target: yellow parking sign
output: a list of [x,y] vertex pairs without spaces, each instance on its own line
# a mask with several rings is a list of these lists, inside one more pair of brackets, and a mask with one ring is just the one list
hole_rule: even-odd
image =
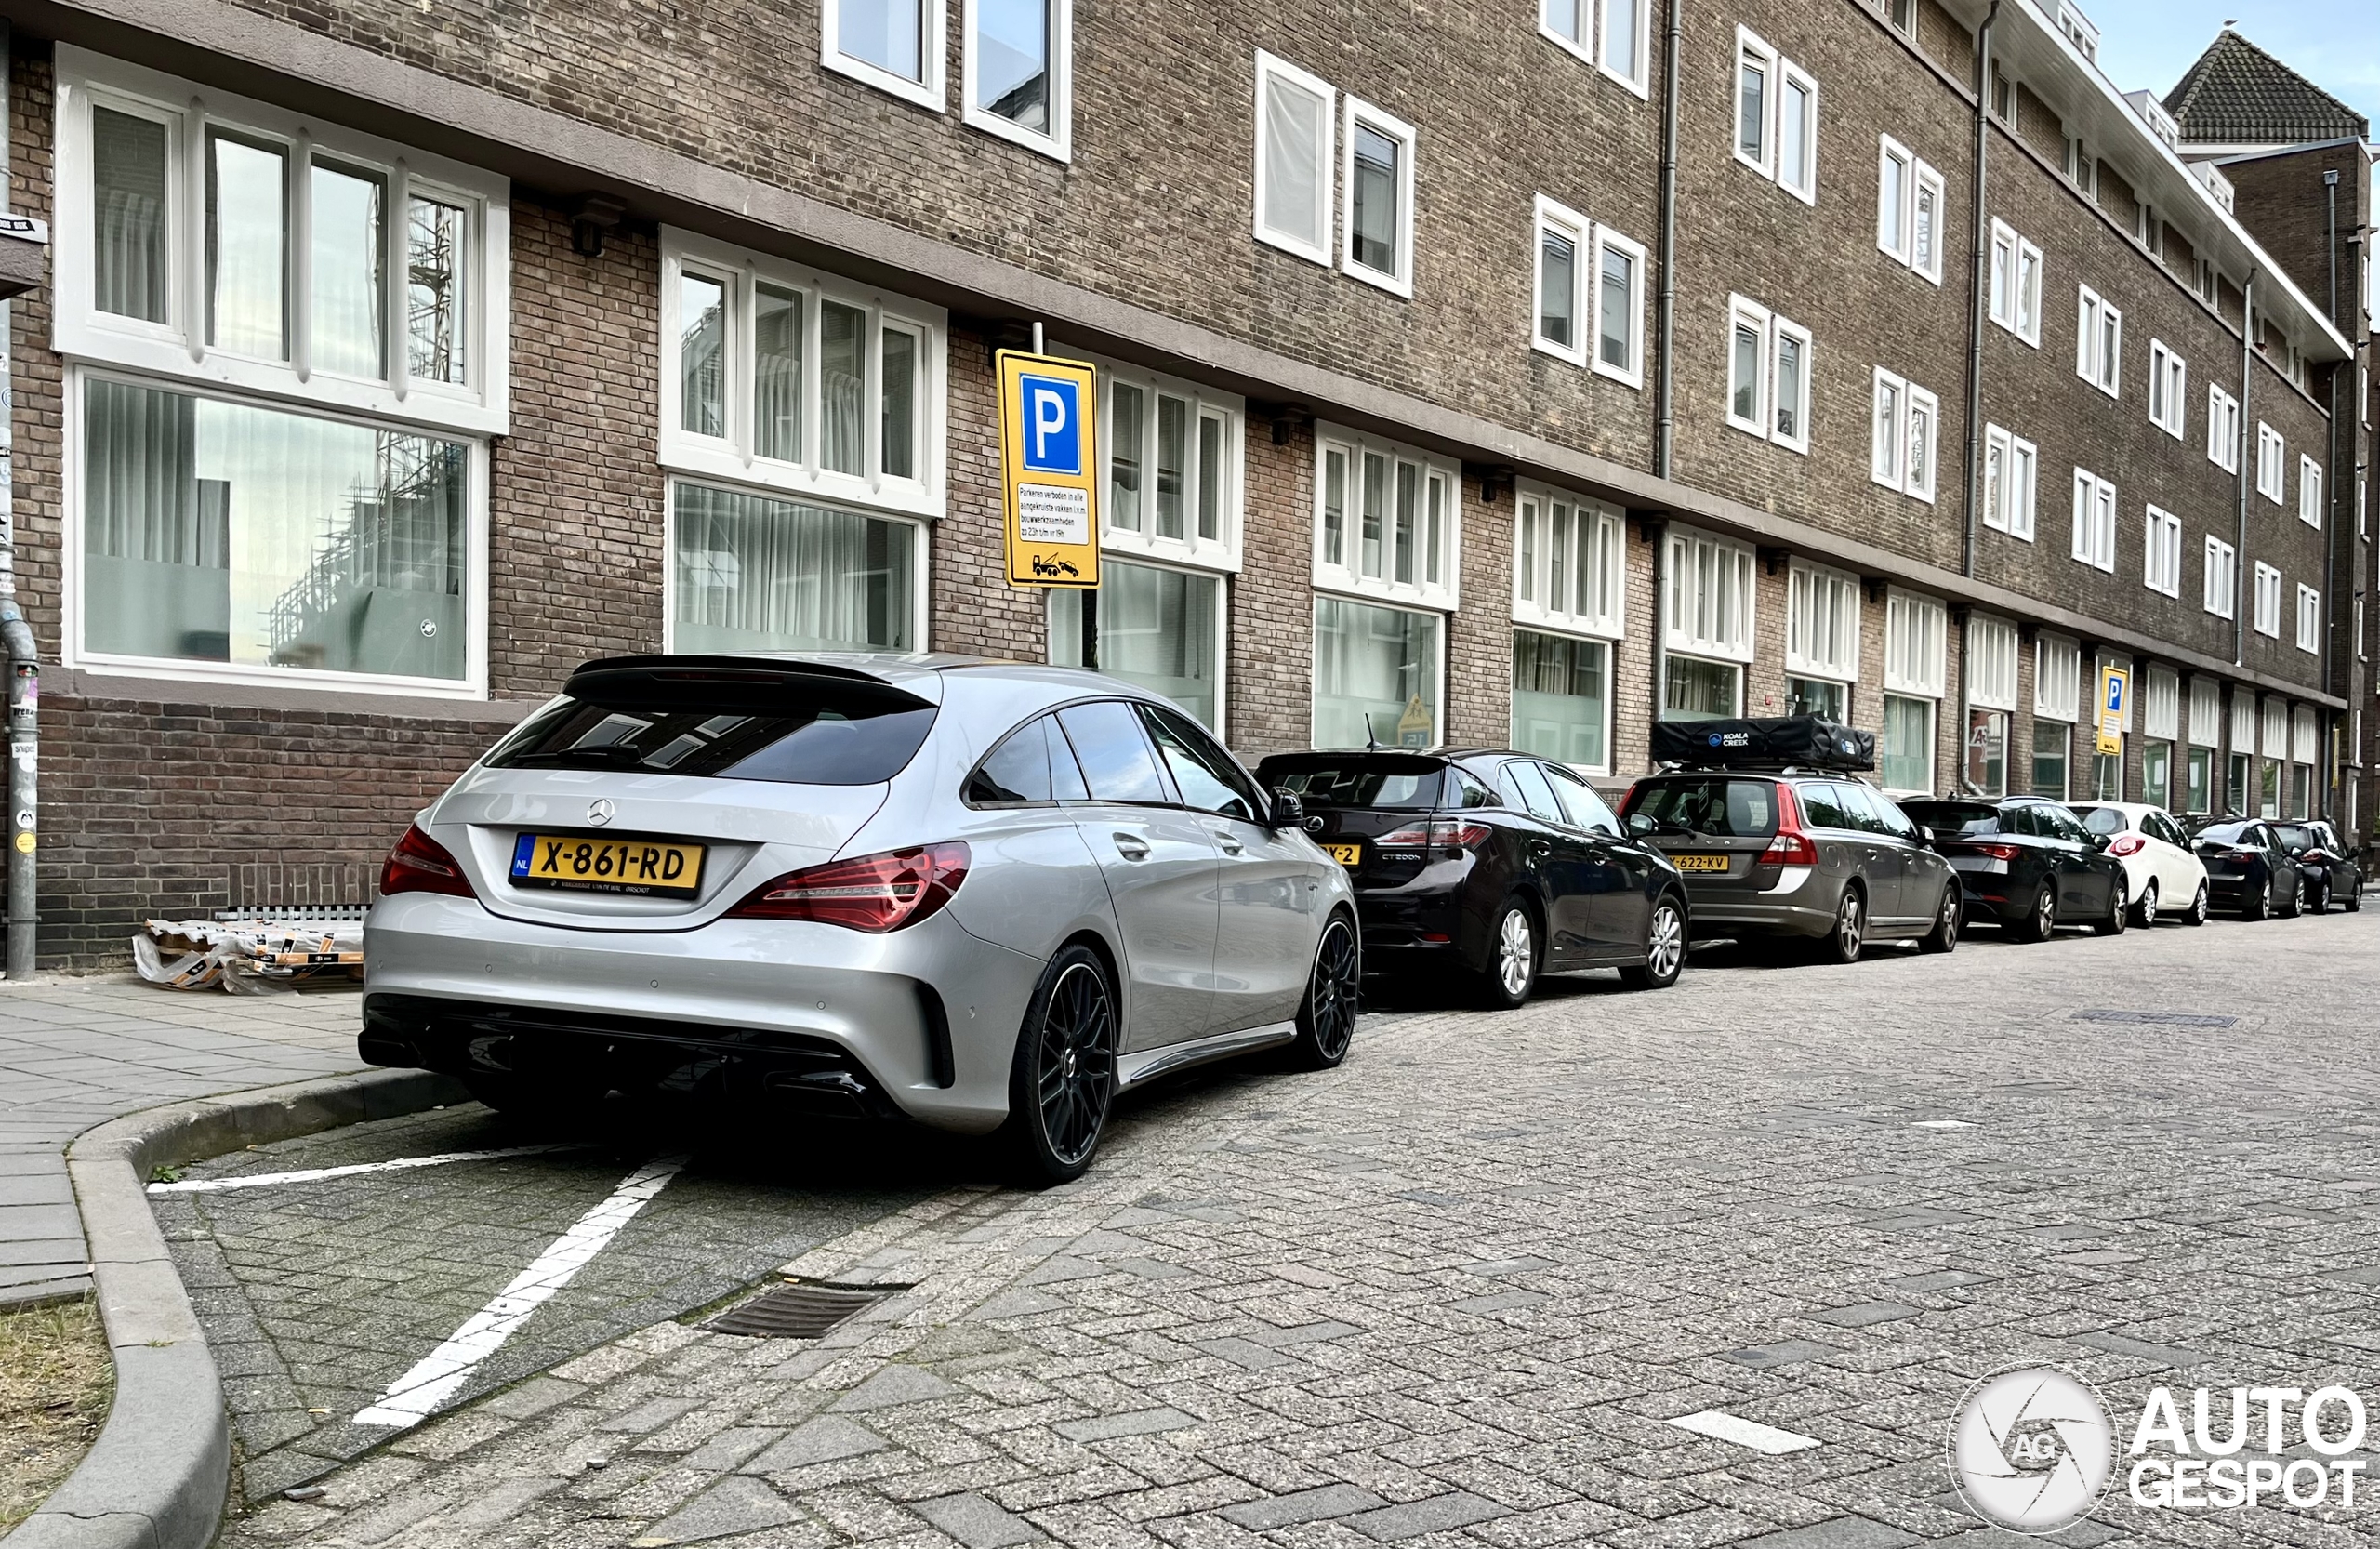
[[995,356],[999,387],[1008,577],[1012,587],[1094,589],[1099,583],[1095,369],[1087,364],[1005,349]]
[[2116,756],[2122,752],[2122,735],[2127,709],[2128,672],[2123,668],[2103,664],[2098,704],[2096,750],[2100,755]]

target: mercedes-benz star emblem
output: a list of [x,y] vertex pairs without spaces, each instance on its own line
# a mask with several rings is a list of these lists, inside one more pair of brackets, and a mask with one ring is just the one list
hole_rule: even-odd
[[615,807],[611,799],[599,798],[589,802],[587,814],[588,823],[599,827],[609,823],[614,814]]

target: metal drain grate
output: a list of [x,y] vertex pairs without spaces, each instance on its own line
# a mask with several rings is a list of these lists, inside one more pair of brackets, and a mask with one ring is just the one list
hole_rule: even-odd
[[813,1339],[825,1335],[885,1297],[882,1291],[791,1283],[771,1291],[740,1304],[706,1325],[714,1331],[759,1338]]
[[2086,1009],[2070,1013],[2070,1020],[2134,1025],[2159,1025],[2212,1027],[2229,1027],[2238,1024],[2235,1016],[2163,1012],[2103,1009]]

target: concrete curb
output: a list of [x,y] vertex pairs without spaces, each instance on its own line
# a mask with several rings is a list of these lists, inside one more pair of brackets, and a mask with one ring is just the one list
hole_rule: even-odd
[[458,1082],[426,1071],[371,1071],[171,1105],[111,1121],[78,1136],[68,1151],[68,1165],[90,1251],[93,1278],[116,1372],[114,1401],[101,1435],[82,1463],[44,1505],[4,1540],[8,1549],[205,1549],[217,1531],[229,1489],[230,1438],[223,1390],[205,1336],[148,1203],[144,1184],[154,1168],[469,1099]]

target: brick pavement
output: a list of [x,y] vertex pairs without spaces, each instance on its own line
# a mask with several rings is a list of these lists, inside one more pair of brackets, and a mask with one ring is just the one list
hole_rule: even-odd
[[[1696,965],[1674,992],[1635,996],[1599,977],[1554,982],[1522,1013],[1374,1015],[1342,1071],[1308,1077],[1240,1066],[1183,1080],[1132,1106],[1086,1180],[1038,1195],[951,1185],[793,1259],[794,1274],[900,1289],[863,1318],[819,1342],[747,1340],[660,1320],[430,1423],[327,1476],[318,1499],[264,1503],[227,1529],[225,1544],[592,1545],[1070,1544],[1233,1549],[1594,1542],[1619,1549],[1863,1549],[1928,1541],[2014,1544],[1962,1510],[1942,1464],[1944,1421],[1972,1378],[2011,1362],[2061,1361],[2088,1375],[2126,1416],[2152,1384],[2380,1386],[2380,1247],[2366,1202],[2380,1185],[2368,1010],[2380,920],[2370,914],[2009,947],[1984,934],[1947,960],[1897,953],[1846,969]],[[2060,1543],[2368,1543],[2377,1516],[2256,1509],[2215,1519],[2112,1505]],[[1667,1423],[1712,1410],[1818,1442],[1777,1456]]]
[[219,991],[178,993],[120,976],[0,984],[0,1305],[82,1293],[89,1290],[86,1246],[62,1155],[73,1136],[108,1119],[159,1105],[359,1069],[354,1041],[360,1001],[351,990],[236,998]]

